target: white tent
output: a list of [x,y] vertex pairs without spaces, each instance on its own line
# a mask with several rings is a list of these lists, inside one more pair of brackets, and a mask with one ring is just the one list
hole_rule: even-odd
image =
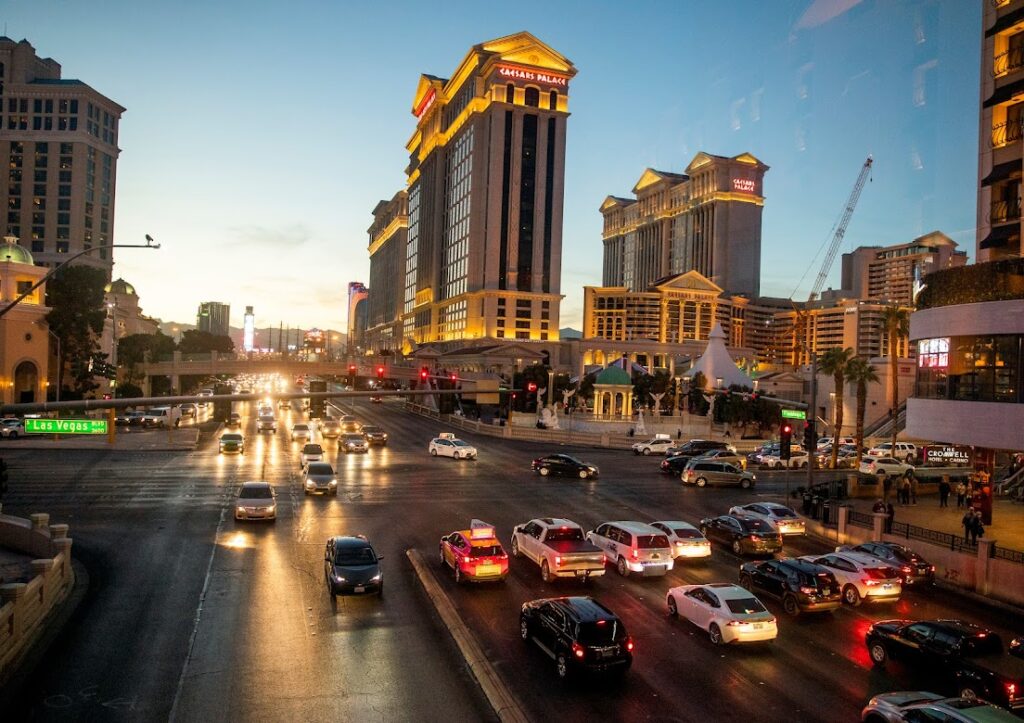
[[706,389],[726,388],[736,385],[753,388],[753,380],[743,370],[738,367],[729,354],[725,345],[726,336],[723,331],[720,324],[716,323],[710,333],[707,346],[702,356],[687,373],[691,378],[702,372],[706,380]]

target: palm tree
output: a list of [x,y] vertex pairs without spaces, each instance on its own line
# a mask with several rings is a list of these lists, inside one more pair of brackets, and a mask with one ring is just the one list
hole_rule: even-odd
[[[838,454],[838,443],[843,423],[843,403],[846,369],[853,356],[853,350],[849,348],[831,348],[819,358],[818,367],[821,373],[832,375],[834,380],[835,398],[833,440],[831,458],[831,465],[833,469],[836,467]],[[813,452],[808,450],[809,455]]]
[[879,382],[879,378],[873,366],[862,358],[857,357],[850,360],[846,368],[846,377],[848,381],[856,386],[856,426],[855,439],[857,451],[855,469],[859,469],[862,455],[864,431],[864,422],[868,384]]
[[909,336],[909,312],[905,309],[901,309],[898,305],[894,304],[885,308],[882,314],[882,322],[888,338],[890,389],[891,441],[891,451],[895,453],[896,445],[897,427],[896,422],[899,392],[898,373],[898,350],[899,339]]

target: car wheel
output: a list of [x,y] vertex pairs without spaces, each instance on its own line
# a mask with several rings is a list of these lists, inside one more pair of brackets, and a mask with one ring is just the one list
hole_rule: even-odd
[[564,654],[558,654],[556,661],[556,669],[558,677],[563,680],[567,678],[569,674],[568,660]]
[[541,467],[538,471],[540,475],[540,476],[545,477],[549,475],[550,474],[550,470],[546,467]]
[[551,574],[549,565],[546,559],[542,564],[541,569],[541,577],[544,582],[549,583],[554,579],[554,576]]
[[670,595],[668,598],[667,603],[668,611],[670,616],[675,617],[678,615],[678,611],[677,604],[674,597]]
[[793,595],[786,595],[783,600],[783,607],[785,612],[789,615],[795,617],[799,614],[800,610],[797,601]]
[[644,456],[648,456],[652,453],[651,452],[650,448],[644,448],[642,452],[642,453]]
[[513,557],[519,558],[521,554],[518,544],[517,539],[513,536],[511,543],[511,550]]
[[807,466],[807,462],[802,462],[800,465],[800,469],[806,469],[808,465]]
[[461,454],[458,452],[454,452],[453,455],[452,454],[454,460],[458,460],[461,459]]
[[740,487],[743,489],[749,489],[750,487],[750,480],[743,478],[740,483]]
[[869,644],[869,655],[874,666],[883,666],[887,662],[888,656],[885,645],[882,642],[876,641]]
[[585,470],[580,470],[579,473],[579,478],[582,479],[587,479],[589,475],[589,473]]
[[626,564],[625,558],[620,556],[617,561],[617,570],[620,576],[624,577],[628,577],[630,571],[629,570]]
[[702,477],[698,477],[695,482],[695,483],[697,487],[702,488],[706,486],[707,485],[707,481],[706,479]]
[[846,603],[853,607],[858,607],[861,603],[861,597],[856,587],[849,583],[843,590],[843,598]]
[[712,623],[708,629],[709,637],[712,643],[716,645],[723,645],[723,640],[721,631],[718,624]]
[[752,590],[752,580],[750,576],[745,574],[741,574],[739,578],[739,585],[743,588],[749,591]]
[[732,544],[732,551],[738,555],[742,554],[742,547],[739,540],[734,540]]
[[437,452],[436,449],[431,449],[430,452],[431,455],[436,457],[437,456]]
[[520,624],[520,636],[523,641],[528,641],[530,636],[529,626],[528,622],[525,618],[521,617]]

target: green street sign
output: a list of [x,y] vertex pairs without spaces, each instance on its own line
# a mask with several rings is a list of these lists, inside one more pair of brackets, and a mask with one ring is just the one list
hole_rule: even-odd
[[27,418],[24,422],[25,432],[31,434],[70,434],[105,435],[108,431],[108,420],[82,419],[61,419]]
[[806,420],[806,413],[804,410],[790,409],[784,408],[780,410],[782,419],[793,419]]

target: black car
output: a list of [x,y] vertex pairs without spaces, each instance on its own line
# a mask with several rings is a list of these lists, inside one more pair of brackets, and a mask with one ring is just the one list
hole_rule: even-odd
[[934,584],[935,578],[935,567],[914,551],[896,542],[872,541],[848,548],[852,551],[864,553],[875,557],[898,570],[904,585]]
[[699,526],[701,533],[709,540],[729,546],[736,555],[751,554],[772,554],[782,550],[783,543],[782,536],[772,524],[764,520],[740,515],[723,515],[718,517],[702,519]]
[[693,458],[691,455],[676,455],[678,456],[668,457],[661,462],[660,469],[662,473],[670,474],[678,477],[681,475],[689,461]]
[[373,593],[383,595],[383,576],[379,561],[383,559],[363,536],[340,536],[331,538],[327,541],[324,560],[325,568],[325,577],[329,595]]
[[632,664],[634,644],[620,619],[601,603],[590,597],[579,596],[533,600],[523,604],[520,619],[520,636],[525,641],[532,640],[555,661],[558,678],[565,679],[577,670],[600,672],[609,671],[624,673]]
[[792,557],[755,563],[746,563],[740,567],[739,584],[747,590],[761,592],[780,600],[786,613],[794,617],[803,612],[815,612],[834,611],[841,607],[841,589],[833,574],[826,567]]
[[890,659],[901,661],[911,676],[918,675],[926,677],[930,687],[940,692],[947,691],[965,698],[980,698],[1015,711],[1024,711],[1024,659],[1005,654],[1001,638],[996,633],[971,623],[958,620],[888,620],[874,623],[865,635],[868,652],[874,665],[882,666]]
[[362,428],[362,432],[367,440],[368,444],[386,446],[388,439],[388,435],[381,427],[374,425],[364,425]]
[[563,454],[554,454],[533,460],[531,469],[542,476],[557,475],[578,477],[582,479],[595,478],[600,474],[596,466],[582,461],[572,456]]
[[665,453],[667,457],[675,457],[679,456],[690,457],[700,456],[709,451],[719,449],[728,450],[732,451],[731,447],[728,443],[711,440],[691,440],[681,445],[670,447]]

